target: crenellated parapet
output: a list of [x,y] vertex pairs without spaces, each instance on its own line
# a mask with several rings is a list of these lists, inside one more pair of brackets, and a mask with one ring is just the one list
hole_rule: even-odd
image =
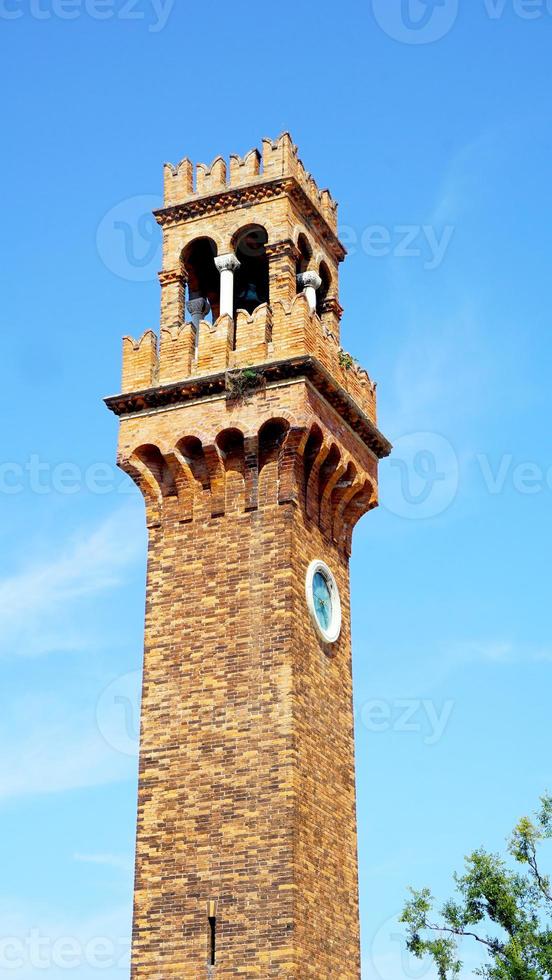
[[256,308],[252,314],[238,309],[235,319],[224,314],[213,323],[201,321],[197,329],[192,322],[161,328],[159,346],[154,333],[150,329],[137,341],[124,337],[122,394],[162,385],[205,377],[230,370],[255,367],[261,371],[269,365],[288,359],[308,357],[316,361],[336,387],[346,393],[372,422],[376,423],[376,387],[365,370],[340,347],[338,339],[310,307],[304,294],[298,294],[290,305],[277,301],[272,306],[266,303]]
[[166,163],[164,169],[164,207],[168,208],[188,202],[192,199],[220,193],[252,184],[267,183],[284,178],[295,180],[335,233],[337,229],[337,205],[328,189],[320,189],[312,176],[306,169],[298,154],[298,150],[289,133],[285,132],[276,141],[265,137],[262,142],[262,154],[255,147],[242,157],[234,154],[230,157],[229,166],[220,155],[209,165],[202,163],[194,164],[186,157],[177,165]]
[[361,468],[357,454],[353,455],[319,422],[279,417],[267,418],[254,430],[236,426],[222,429],[213,437],[183,434],[173,442],[160,445],[151,443],[136,445],[120,454],[118,462],[138,486],[145,500],[149,526],[169,527],[172,520],[181,523],[210,520],[231,514],[238,515],[290,503],[303,509],[308,522],[316,524],[322,533],[345,554],[350,554],[353,529],[361,516],[377,505],[377,487],[373,468],[368,471]]
[[157,343],[157,336],[153,330],[149,329],[137,340],[127,336],[123,337],[122,370],[122,391],[125,392],[150,387],[156,380],[159,362]]

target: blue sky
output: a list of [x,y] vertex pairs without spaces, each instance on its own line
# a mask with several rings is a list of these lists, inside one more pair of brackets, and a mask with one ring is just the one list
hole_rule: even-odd
[[475,845],[500,848],[513,823],[550,784],[549,676],[552,659],[549,562],[552,465],[550,430],[550,199],[552,3],[489,0],[426,6],[419,0],[316,5],[190,4],[119,0],[3,0],[0,4],[4,210],[1,279],[3,331],[0,570],[0,953],[3,968],[18,980],[127,976],[135,809],[137,696],[142,643],[145,543],[141,501],[115,467],[116,422],[101,401],[119,388],[121,334],[138,334],[158,322],[159,238],[146,212],[160,200],[163,161],[243,152],[289,128],[307,166],[340,202],[340,225],[351,254],[342,270],[343,342],[379,383],[380,426],[397,448],[381,469],[381,507],[357,528],[352,569],[364,980],[405,980],[433,974],[402,956],[395,919],[409,884],[429,884],[445,898],[452,872]]

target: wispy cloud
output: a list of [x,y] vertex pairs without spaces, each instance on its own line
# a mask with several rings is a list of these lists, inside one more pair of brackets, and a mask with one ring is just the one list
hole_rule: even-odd
[[74,858],[75,862],[111,867],[127,872],[132,869],[132,860],[127,857],[121,855],[107,854],[87,854],[75,853]]
[[49,697],[42,708],[38,697],[16,703],[0,721],[0,801],[32,795],[48,794],[119,782],[135,777],[136,762],[107,744],[98,731],[92,711],[76,710],[66,698],[53,705]]
[[478,314],[468,303],[461,308],[457,307],[453,316],[445,317],[430,310],[416,315],[411,327],[410,336],[406,336],[396,361],[392,383],[392,395],[386,410],[386,426],[394,438],[422,428],[446,434],[451,428],[451,422],[458,426],[458,403],[463,405],[463,419],[467,413],[478,411],[477,405],[466,402],[465,393],[479,386],[486,375],[486,365],[484,359],[474,360],[471,351],[480,344]]
[[478,294],[476,285],[470,279],[468,289],[465,250],[478,225],[481,202],[488,187],[487,177],[505,152],[501,133],[492,129],[457,150],[451,157],[435,194],[434,201],[423,221],[439,237],[446,226],[454,229],[454,236],[437,271],[422,272],[414,262],[398,261],[389,264],[395,295],[402,298],[404,330],[391,388],[387,385],[385,414],[386,430],[395,438],[409,432],[424,428],[446,435],[454,433],[457,453],[461,456],[466,416],[477,416],[488,396],[487,389],[495,369],[496,351],[487,344],[482,298]]
[[530,647],[506,640],[498,639],[491,639],[480,641],[469,641],[457,644],[451,651],[449,659],[451,665],[457,666],[470,662],[484,662],[497,664],[532,663],[542,663],[552,661],[552,649],[544,647]]
[[77,974],[80,980],[94,980],[100,971],[104,980],[118,980],[129,973],[129,961],[132,907],[130,897],[128,903],[105,908],[92,915],[81,913],[68,902],[65,908],[55,906],[51,902],[46,909],[31,902],[23,903],[10,896],[0,896],[0,920],[2,924],[2,938],[9,941],[4,962],[12,968],[8,971],[17,975],[18,980],[34,980],[46,974],[49,980],[61,980],[69,974]]
[[[54,540],[40,560],[33,560],[0,582],[0,655],[34,656],[54,652],[93,649],[96,654],[117,635],[111,612],[112,591],[123,585],[140,557],[145,555],[143,513],[133,505],[118,510],[96,527],[86,529],[64,541]],[[97,703],[108,680],[100,675],[90,678],[88,659],[84,677],[77,661],[74,670],[52,668],[51,682],[42,681],[33,691],[32,675],[15,687],[25,693],[0,698],[0,800],[79,789],[134,778],[136,761],[120,750],[117,741],[106,739],[97,722]],[[119,704],[104,697],[102,721],[109,730],[117,731]],[[10,669],[28,674],[28,666],[12,663]]]
[[405,699],[429,698],[432,692],[440,690],[439,703],[443,705],[447,699],[455,700],[455,677],[460,676],[468,666],[474,671],[487,669],[503,671],[514,665],[538,665],[552,662],[552,648],[545,646],[531,646],[501,637],[491,637],[480,639],[465,639],[454,642],[450,641],[434,647],[431,651],[424,654],[419,651],[410,660],[410,667],[401,658],[395,665],[391,658],[379,672],[374,669],[370,677],[370,686],[364,686],[362,682],[357,684],[356,701],[358,707],[373,698],[376,690],[378,698],[391,699],[398,697]]
[[84,530],[65,541],[58,539],[51,543],[49,556],[40,560],[30,560],[23,568],[0,580],[0,654],[36,655],[56,651],[82,649],[87,643],[75,613],[88,600],[121,584],[129,567],[143,552],[143,517],[138,507],[132,506],[118,510],[98,527]]
[[498,127],[492,127],[483,133],[476,139],[459,148],[451,158],[446,172],[437,192],[434,208],[429,218],[430,223],[438,226],[443,223],[450,222],[457,223],[468,210],[479,205],[481,197],[488,193],[488,173],[493,172],[506,150],[504,145],[505,133]]

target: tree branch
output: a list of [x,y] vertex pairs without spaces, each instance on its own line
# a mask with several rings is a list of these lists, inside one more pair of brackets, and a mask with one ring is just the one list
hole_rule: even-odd
[[505,946],[497,940],[486,940],[475,933],[470,931],[457,928],[438,925],[425,922],[425,927],[433,931],[444,932],[461,937],[469,937],[473,938],[478,942],[488,947],[494,953],[504,953]]
[[530,853],[528,856],[528,863],[534,875],[539,889],[546,900],[552,904],[552,895],[546,885],[546,879],[541,874],[538,867],[535,844],[531,842]]

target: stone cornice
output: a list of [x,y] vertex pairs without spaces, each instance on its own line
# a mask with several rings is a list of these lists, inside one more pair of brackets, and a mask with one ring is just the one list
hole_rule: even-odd
[[167,206],[153,212],[159,226],[166,227],[211,214],[238,209],[278,197],[284,192],[294,201],[327,246],[338,263],[345,258],[346,250],[328,223],[294,176],[288,176],[267,180],[263,180],[243,186],[226,188],[208,195],[191,197],[181,203]]
[[[380,459],[389,456],[392,446],[347,392],[337,384],[333,377],[317,358],[309,355],[296,357],[257,365],[267,382],[305,377],[320,392],[376,456]],[[178,382],[129,393],[112,396],[105,399],[106,406],[120,418],[168,406],[182,405],[206,396],[222,394],[226,391],[226,371],[206,376],[190,378]]]

